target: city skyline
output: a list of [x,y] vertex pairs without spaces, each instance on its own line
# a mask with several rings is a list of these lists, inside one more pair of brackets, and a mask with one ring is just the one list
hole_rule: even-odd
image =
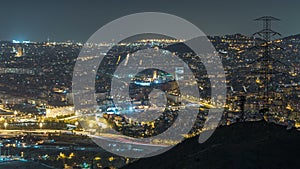
[[283,168],[288,169],[299,168],[298,160],[300,135],[300,25],[298,21],[300,1],[291,0],[285,1],[274,0],[269,2],[256,0],[248,1],[233,0],[223,1],[211,0],[163,1],[113,0],[109,1],[99,0],[54,0],[50,1],[30,0],[24,1],[0,1],[0,168],[22,168],[41,169],[45,168],[86,169],[167,168],[180,169],[209,168],[213,169],[226,168]]

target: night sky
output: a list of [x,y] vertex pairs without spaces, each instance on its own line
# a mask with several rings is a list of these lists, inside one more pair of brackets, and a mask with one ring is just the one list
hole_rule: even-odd
[[261,29],[261,25],[252,19],[265,15],[271,15],[279,18],[283,21],[274,24],[274,30],[281,32],[285,36],[300,33],[300,1],[296,0],[275,0],[260,2],[263,0],[210,0],[206,1],[198,0],[171,0],[167,1],[159,0],[109,0],[105,1],[97,0],[22,0],[4,0],[0,2],[0,40],[10,40],[14,39],[21,40],[44,41],[49,37],[51,41],[60,41],[71,40],[84,42],[99,28],[109,22],[122,16],[138,12],[164,12],[177,15],[178,16],[184,18],[193,23],[208,35],[220,35],[238,33],[249,35]]

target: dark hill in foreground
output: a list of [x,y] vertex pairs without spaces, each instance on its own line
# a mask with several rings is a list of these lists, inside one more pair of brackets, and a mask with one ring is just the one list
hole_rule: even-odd
[[239,123],[229,126],[219,127],[215,132],[212,137],[203,144],[199,144],[197,138],[198,137],[186,140],[169,151],[161,155],[143,159],[142,159],[123,168],[126,169],[300,169],[300,132],[294,129],[289,131],[285,129],[285,127],[263,122],[249,122],[245,123]]

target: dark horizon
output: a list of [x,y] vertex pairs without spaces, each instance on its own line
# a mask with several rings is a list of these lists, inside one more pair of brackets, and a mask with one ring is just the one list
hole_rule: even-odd
[[141,2],[133,0],[129,0],[125,2],[114,0],[108,2],[94,1],[80,1],[76,0],[72,1],[62,1],[56,0],[43,2],[35,0],[30,0],[26,1],[9,1],[1,2],[0,11],[0,40],[9,40],[16,39],[21,40],[44,41],[48,38],[53,41],[64,41],[69,40],[81,42],[85,42],[94,32],[107,23],[125,15],[141,12],[163,12],[173,14],[183,18],[193,23],[208,35],[223,35],[239,33],[249,36],[262,28],[261,23],[252,20],[265,15],[271,15],[282,20],[273,24],[273,29],[281,33],[283,37],[296,34],[299,34],[300,23],[297,22],[299,14],[298,6],[300,5],[300,1],[293,1],[285,2],[277,0],[271,2],[263,2],[256,0],[245,2],[241,2],[237,0],[233,0],[220,2],[215,0],[198,2],[200,1],[190,0],[185,2],[177,0],[170,2],[154,0]]
[[[47,42],[47,39],[40,41],[34,41],[30,39],[22,39],[22,40],[18,39],[0,39],[0,41],[8,41],[19,40],[21,44],[23,42],[21,41],[25,41],[29,40],[31,42],[36,42],[38,43]],[[48,42],[63,42],[61,43],[65,42],[78,43],[84,43],[86,42],[80,41],[76,41],[71,39],[61,40],[57,41],[49,39],[50,41]],[[224,36],[236,35],[238,34],[250,37],[253,37],[251,36],[240,33],[232,33],[232,34],[216,35],[207,35],[208,37],[221,36],[219,37]],[[274,40],[281,39],[289,37],[299,35],[300,37],[300,32],[296,34],[293,34],[285,36],[277,36],[277,38],[274,38]],[[122,41],[120,42],[130,42],[132,40],[131,37],[129,41],[128,40]],[[156,37],[156,35],[152,35],[155,37],[155,39],[164,39],[161,37],[156,38]],[[165,37],[168,38],[173,39],[175,38],[169,37]],[[152,39],[151,36],[150,39]],[[107,43],[109,43],[108,41]]]

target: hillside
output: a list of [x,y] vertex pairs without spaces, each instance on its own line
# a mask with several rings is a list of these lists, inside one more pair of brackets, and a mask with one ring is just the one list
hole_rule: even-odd
[[289,131],[285,129],[285,127],[263,122],[248,122],[246,123],[239,123],[218,128],[210,139],[206,142],[202,144],[197,143],[198,137],[186,140],[169,151],[163,154],[149,158],[141,159],[138,161],[123,168],[126,169],[205,169],[300,169],[300,161],[298,157],[300,152],[300,132],[294,129]]

